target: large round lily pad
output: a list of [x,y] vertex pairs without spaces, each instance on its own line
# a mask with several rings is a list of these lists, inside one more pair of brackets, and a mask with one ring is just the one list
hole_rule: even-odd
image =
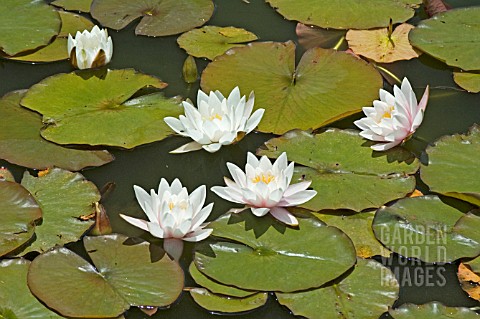
[[135,30],[136,35],[157,36],[164,36],[176,34],[187,31],[204,24],[209,20],[213,13],[214,5],[211,0],[145,0],[141,1],[121,0],[94,0],[90,9],[91,15],[104,26],[117,30],[122,29],[136,19],[142,17]]
[[11,319],[21,318],[38,319],[51,319],[64,318],[47,308],[32,295],[27,285],[27,273],[30,265],[30,261],[23,259],[12,259],[8,260],[4,260],[0,262],[0,318]]
[[0,257],[11,252],[31,239],[34,233],[34,222],[42,217],[42,211],[32,195],[23,187],[15,182],[5,181],[0,181]]
[[147,143],[160,140],[168,136],[172,132],[163,120],[167,115],[176,117],[184,111],[176,101],[164,97],[158,93],[141,96],[128,100],[131,96],[144,87],[164,88],[167,84],[157,78],[137,72],[131,69],[113,70],[82,71],[65,74],[58,74],[45,79],[30,88],[21,102],[22,105],[42,114],[44,122],[49,124],[41,133],[44,138],[59,144],[77,144],[106,145],[130,148]]
[[251,91],[255,91],[255,108],[265,108],[265,113],[257,130],[279,134],[297,128],[302,129],[317,128],[360,111],[362,106],[371,105],[372,101],[378,97],[378,91],[382,86],[382,81],[378,72],[364,61],[344,52],[313,47],[304,54],[295,69],[295,45],[291,42],[282,43],[270,42],[251,43],[243,47],[230,49],[227,53],[218,57],[208,65],[202,74],[201,85],[204,91],[219,90],[226,94],[238,85],[243,95],[248,95]]
[[36,169],[44,169],[50,167],[57,167],[77,171],[88,166],[99,166],[107,163],[113,160],[113,156],[107,151],[96,151],[80,150],[63,147],[47,141],[40,136],[40,131],[43,126],[41,118],[38,114],[20,106],[20,101],[26,91],[15,91],[6,95],[0,99],[0,157],[12,163],[23,166]]
[[211,60],[222,54],[229,49],[235,47],[243,46],[244,43],[253,41],[257,39],[256,35],[242,28],[211,26],[206,26],[201,28],[189,31],[181,35],[177,40],[178,44],[190,55],[197,57],[205,57]]
[[[403,256],[417,258],[426,262],[451,262],[462,257],[477,257],[480,253],[480,233],[477,229],[480,225],[480,216],[466,215],[455,208],[444,203],[439,197],[431,195],[419,197],[401,199],[389,207],[383,207],[377,211],[373,224],[373,230],[378,240],[391,250]],[[470,219],[462,220],[468,216]]]
[[316,25],[324,28],[345,29],[368,29],[376,27],[387,27],[391,18],[394,23],[404,22],[413,16],[415,6],[423,2],[420,0],[318,0],[314,1],[308,0],[267,0],[267,2],[279,12],[283,16],[290,20],[295,20],[308,25]]
[[36,227],[35,232],[36,236],[35,240],[23,253],[31,251],[43,252],[57,245],[62,245],[66,243],[77,241],[93,224],[94,220],[82,220],[81,216],[87,216],[94,212],[94,203],[100,201],[100,195],[98,190],[94,184],[84,179],[82,175],[78,173],[72,173],[58,168],[54,168],[42,176],[38,177],[33,177],[27,172],[23,175],[22,184],[35,198],[39,204],[43,212],[42,223]]
[[293,182],[304,180],[312,181],[311,187],[318,191],[318,195],[308,202],[299,206],[317,211],[323,209],[338,209],[342,208],[360,211],[367,208],[378,207],[389,201],[403,197],[415,188],[415,177],[408,175],[417,172],[419,163],[411,153],[400,147],[394,148],[385,152],[377,152],[370,149],[371,144],[358,135],[358,131],[348,130],[329,129],[322,133],[314,135],[307,132],[295,130],[287,133],[281,137],[272,139],[266,142],[264,146],[257,151],[257,155],[266,155],[272,158],[277,158],[282,152],[287,152],[289,160],[308,167],[295,167]]
[[475,72],[454,72],[454,76],[453,76],[455,83],[461,87],[469,92],[474,93],[479,93],[480,91],[480,74],[479,72],[473,73]]
[[44,1],[32,0],[8,0],[8,4],[4,3],[0,8],[0,49],[8,55],[14,55],[20,52],[36,49],[41,46],[47,45],[53,37],[59,33],[61,25],[61,20],[59,15],[56,10]]
[[129,242],[128,238],[122,235],[112,235],[93,237],[86,237],[84,241],[85,247],[94,264],[92,265],[82,258],[66,248],[56,248],[39,256],[32,262],[28,275],[28,284],[33,294],[48,306],[65,316],[94,318],[118,316],[131,306],[167,306],[174,302],[181,293],[183,286],[183,273],[178,264],[170,259],[161,249],[144,242],[139,243]]
[[206,243],[196,251],[194,261],[198,269],[204,274],[221,283],[245,289],[265,291],[281,291],[288,292],[316,287],[338,277],[350,268],[355,262],[355,249],[350,239],[342,232],[334,227],[327,226],[315,218],[299,218],[299,229],[289,228],[269,215],[259,218],[249,213],[244,213],[237,215],[226,214],[208,225],[214,229],[213,235],[235,241],[224,242]]
[[480,26],[478,22],[480,19],[480,7],[470,7],[455,9],[440,13],[427,20],[422,21],[414,30],[410,32],[409,38],[413,46],[445,62],[447,65],[459,67],[465,70],[480,70],[480,59],[478,59],[478,43],[480,40]]
[[331,319],[352,319],[356,318],[369,319],[376,319],[393,305],[398,296],[399,286],[392,272],[378,262],[359,258],[352,272],[341,279],[338,279],[320,288],[303,292],[291,293],[276,293],[279,302],[289,308],[295,315],[313,319],[315,318],[322,319],[326,318]]
[[389,310],[389,314],[396,319],[429,319],[433,318],[440,319],[478,319],[480,316],[475,312],[467,308],[463,307],[448,307],[438,302],[433,302],[421,305],[411,304],[405,304],[398,308]]
[[474,125],[466,135],[461,135],[445,136],[436,141],[434,145],[427,148],[428,161],[427,165],[423,166],[420,171],[422,180],[430,187],[431,191],[462,199],[470,202],[476,205],[480,205],[480,172],[477,159],[480,155],[480,126]]
[[264,305],[268,298],[268,293],[259,293],[242,298],[235,298],[214,294],[203,288],[193,288],[188,291],[197,304],[209,311],[224,313],[233,313],[249,311],[255,309]]

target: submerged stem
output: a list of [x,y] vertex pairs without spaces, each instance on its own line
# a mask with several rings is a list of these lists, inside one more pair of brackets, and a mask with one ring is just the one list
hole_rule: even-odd
[[338,50],[345,40],[345,36],[342,36],[338,41],[333,48],[333,50]]
[[385,73],[391,77],[399,84],[401,84],[402,81],[393,73],[389,70],[377,64],[374,64],[375,68],[376,68]]

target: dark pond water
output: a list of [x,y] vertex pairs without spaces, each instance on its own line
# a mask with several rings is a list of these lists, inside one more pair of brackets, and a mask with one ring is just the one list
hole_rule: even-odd
[[[157,241],[142,231],[129,225],[118,217],[119,213],[143,216],[134,196],[132,185],[136,184],[148,189],[156,188],[161,177],[171,181],[177,176],[191,190],[204,183],[209,188],[214,185],[223,185],[223,176],[228,175],[225,163],[230,161],[243,166],[246,159],[245,155],[248,150],[252,152],[271,136],[264,134],[251,134],[239,144],[223,148],[218,153],[210,154],[202,151],[180,155],[172,155],[167,152],[185,143],[185,139],[174,137],[129,151],[113,150],[115,161],[103,167],[85,170],[83,174],[100,188],[106,183],[114,181],[116,188],[104,202],[109,215],[114,231],[131,236],[139,236],[151,241]],[[453,81],[451,72],[444,64],[425,56],[413,61],[395,63],[387,67],[400,78],[407,76],[419,95],[428,83],[431,88],[431,96],[423,123],[416,135],[421,139],[408,141],[407,147],[418,154],[432,141],[445,134],[463,133],[474,123],[480,123],[480,99],[478,95],[462,92]],[[169,84],[165,91],[168,96],[180,95],[194,99],[198,88],[198,82],[192,85],[185,84],[182,79],[182,64],[187,54],[176,44],[176,36],[158,38],[134,37],[134,28],[131,26],[120,32],[109,31],[114,43],[114,57],[109,67],[113,69],[131,68],[157,76]],[[461,290],[455,274],[456,265],[426,265],[399,257],[381,260],[395,272],[402,286],[396,306],[408,302],[420,304],[435,300],[451,306],[480,306]],[[249,4],[240,0],[217,0],[215,13],[209,24],[213,25],[242,27],[255,33],[263,41],[296,41],[295,22],[286,21],[262,0],[250,0]],[[0,65],[0,96],[15,89],[25,89],[49,75],[73,70],[68,62],[34,65],[1,60]],[[188,294],[183,294],[177,303],[152,318],[211,318],[216,317],[195,304]],[[271,295],[266,306],[247,314],[228,316],[232,318],[293,318],[289,311],[278,304]],[[209,192],[206,203],[215,202],[212,220],[231,208],[229,204]],[[186,270],[190,261],[193,245],[187,245],[181,262]],[[454,7],[480,5],[480,1],[455,0],[449,3]],[[24,169],[0,160],[0,164],[13,170],[17,179],[21,178]],[[332,125],[341,128],[352,127],[352,121],[362,116],[357,115]],[[127,318],[147,318],[138,309],[127,312]],[[197,65],[202,69],[208,62],[197,60]],[[193,285],[192,279],[187,278],[186,285]],[[298,47],[298,57],[303,52]]]

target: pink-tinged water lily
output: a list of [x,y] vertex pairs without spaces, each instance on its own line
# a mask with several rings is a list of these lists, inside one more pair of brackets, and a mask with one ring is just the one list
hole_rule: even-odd
[[354,122],[355,125],[361,129],[360,135],[365,138],[379,143],[371,146],[372,149],[378,151],[385,151],[406,141],[416,130],[422,122],[429,95],[429,88],[427,87],[419,104],[408,80],[404,78],[400,88],[394,85],[394,95],[380,88],[380,101],[376,100],[373,103],[373,107],[364,107],[363,111],[366,117]]
[[101,29],[95,25],[90,32],[85,29],[81,34],[78,30],[74,39],[69,33],[68,40],[68,51],[72,65],[79,69],[84,69],[100,67],[109,63],[113,54],[113,42],[106,29]]
[[164,250],[177,260],[180,258],[183,248],[183,241],[195,242],[200,241],[208,237],[211,233],[213,229],[203,229],[206,225],[204,223],[213,208],[213,202],[202,209],[206,196],[206,189],[205,185],[200,186],[189,195],[187,190],[178,179],[175,179],[170,186],[166,180],[162,178],[159,185],[157,194],[152,188],[149,195],[145,190],[135,184],[134,189],[137,200],[143,210],[148,217],[148,221],[131,217],[121,214],[120,215],[123,219],[133,225],[151,233],[153,236],[164,239]]
[[294,169],[294,162],[288,164],[286,153],[282,153],[273,164],[270,161],[265,155],[259,159],[254,155],[250,151],[247,155],[247,163],[245,167],[245,173],[238,167],[231,163],[227,163],[227,166],[233,179],[233,181],[225,177],[226,187],[215,186],[210,189],[221,197],[229,201],[246,205],[245,208],[238,210],[231,210],[234,212],[239,212],[245,209],[250,208],[253,214],[259,217],[263,216],[269,213],[278,220],[289,225],[298,225],[298,220],[284,207],[296,206],[304,203],[313,198],[318,193],[314,190],[307,190],[312,181],[305,181],[290,185]]
[[264,109],[258,109],[252,114],[254,102],[254,94],[251,92],[247,102],[245,96],[240,97],[240,91],[238,87],[235,87],[226,99],[219,91],[212,92],[208,95],[199,89],[197,96],[197,109],[188,101],[183,102],[185,113],[178,118],[167,117],[163,120],[177,133],[183,136],[192,138],[194,141],[186,144],[170,153],[180,153],[197,150],[202,148],[211,153],[218,151],[224,145],[228,145],[238,141],[245,135],[251,132],[259,123],[264,113]]

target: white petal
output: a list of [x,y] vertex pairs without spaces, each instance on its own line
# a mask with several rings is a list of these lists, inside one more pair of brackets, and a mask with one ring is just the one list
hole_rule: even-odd
[[252,131],[257,127],[263,116],[265,111],[264,109],[257,109],[248,120],[245,126],[245,130],[246,134],[250,133]]
[[292,195],[305,190],[310,186],[311,182],[312,181],[304,181],[302,182],[296,183],[288,186],[283,195],[285,197],[291,196]]
[[210,214],[212,210],[213,206],[213,203],[211,203],[205,207],[198,212],[194,217],[191,222],[191,231],[196,231],[198,227],[199,228],[202,223],[204,223]]
[[202,145],[202,148],[211,153],[217,152],[221,147],[223,145],[219,143],[211,143],[213,144]]
[[245,204],[245,202],[241,196],[242,195],[231,191],[233,190],[227,187],[215,186],[211,188],[211,192],[212,191],[220,197],[224,199],[232,202],[237,203]]
[[232,163],[227,162],[227,167],[235,183],[241,187],[246,187],[247,183],[246,181],[247,177],[245,174],[239,167]]
[[186,144],[174,150],[170,151],[170,153],[175,154],[183,153],[187,152],[194,151],[202,149],[202,144],[200,144],[194,141]]
[[384,151],[392,148],[400,144],[402,142],[400,141],[393,141],[395,142],[386,143],[376,144],[371,146],[371,150],[372,149],[376,151]]
[[270,210],[270,214],[275,218],[281,222],[282,222],[288,225],[294,226],[298,226],[298,220],[287,210],[283,208],[279,207],[274,207]]
[[163,247],[166,253],[174,259],[172,260],[174,260],[178,261],[180,258],[183,252],[183,247],[184,245],[182,240],[175,238],[168,238],[164,239]]
[[206,239],[212,233],[213,229],[200,229],[192,233],[187,234],[183,239],[184,240],[190,242],[197,242]]
[[165,233],[164,231],[159,224],[153,223],[148,223],[148,230],[152,236],[159,238],[165,238]]
[[261,217],[266,215],[270,210],[270,208],[261,208],[251,207],[251,210],[254,215],[258,217]]
[[141,207],[144,212],[145,212],[145,202],[150,202],[151,200],[151,198],[149,194],[142,188],[139,186],[135,185],[133,186],[134,190],[134,191],[137,201]]
[[172,117],[165,117],[164,120],[164,122],[178,134],[184,135],[185,128],[181,121],[179,119]]
[[143,230],[148,231],[149,231],[148,226],[147,227],[148,222],[144,220],[135,218],[121,214],[119,214],[119,216],[129,223]]
[[316,196],[317,192],[314,190],[305,190],[283,198],[282,199],[278,204],[280,206],[287,206],[287,207],[300,205],[310,200],[314,197]]

